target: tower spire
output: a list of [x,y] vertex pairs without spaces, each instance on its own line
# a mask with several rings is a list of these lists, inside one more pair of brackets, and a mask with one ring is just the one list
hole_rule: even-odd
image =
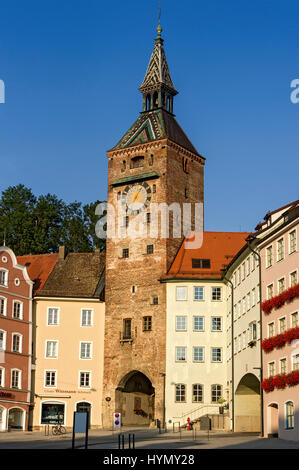
[[160,22],[161,13],[161,9],[159,6],[159,23],[157,29],[157,35],[155,39],[155,44],[146,73],[145,77],[139,89],[143,95],[143,112],[151,111],[158,108],[162,108],[171,113],[173,113],[173,97],[178,93],[174,86],[171,78],[167,61],[163,45],[164,41],[161,35],[162,29]]

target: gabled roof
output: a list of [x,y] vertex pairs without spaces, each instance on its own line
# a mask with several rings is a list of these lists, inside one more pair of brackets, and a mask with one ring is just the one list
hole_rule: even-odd
[[69,253],[66,258],[58,261],[56,265],[44,286],[39,293],[40,296],[59,297],[67,297],[90,298],[97,296],[97,288],[103,271],[105,266],[105,252],[94,252],[90,253]]
[[[236,254],[246,243],[246,239],[250,233],[244,232],[203,232],[203,242],[201,247],[196,249],[186,249],[186,239],[182,244],[168,272],[167,278],[171,279],[176,278],[220,279],[222,276],[221,270],[227,266]],[[210,259],[210,269],[192,268],[192,259]]]
[[17,256],[17,260],[20,265],[26,266],[28,274],[30,278],[34,283],[33,288],[33,296],[37,295],[41,290],[53,269],[55,265],[58,258],[58,254],[56,253],[54,254],[28,255]]
[[174,116],[163,109],[157,109],[152,111],[140,114],[140,116],[112,150],[117,150],[167,138],[168,139],[193,153],[200,156],[199,154],[182,129],[176,120]]

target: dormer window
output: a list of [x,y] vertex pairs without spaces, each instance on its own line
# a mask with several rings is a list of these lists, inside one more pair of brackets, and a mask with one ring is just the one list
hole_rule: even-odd
[[0,285],[3,286],[7,287],[8,272],[5,270],[0,270]]
[[144,165],[144,156],[136,156],[131,159],[130,168],[136,168],[143,167]]

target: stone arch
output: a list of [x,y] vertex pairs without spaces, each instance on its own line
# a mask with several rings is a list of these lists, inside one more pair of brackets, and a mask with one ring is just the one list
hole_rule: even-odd
[[132,370],[122,377],[115,391],[115,406],[116,411],[120,412],[122,416],[122,425],[149,425],[154,417],[154,402],[155,390],[149,377],[141,371],[137,370]]
[[235,432],[260,432],[260,381],[253,373],[247,373],[240,380],[235,392]]

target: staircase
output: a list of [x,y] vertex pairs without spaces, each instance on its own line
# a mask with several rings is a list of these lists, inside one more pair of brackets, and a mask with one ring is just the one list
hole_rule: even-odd
[[200,426],[200,422],[201,418],[205,417],[209,417],[211,420],[211,425],[213,430],[218,430],[229,429],[229,417],[228,413],[220,414],[219,412],[220,404],[209,404],[207,405],[201,405],[201,406],[191,410],[190,411],[179,416],[174,417],[173,421],[179,424],[182,429],[187,428],[187,418],[190,418],[190,423],[193,427],[198,429]]

